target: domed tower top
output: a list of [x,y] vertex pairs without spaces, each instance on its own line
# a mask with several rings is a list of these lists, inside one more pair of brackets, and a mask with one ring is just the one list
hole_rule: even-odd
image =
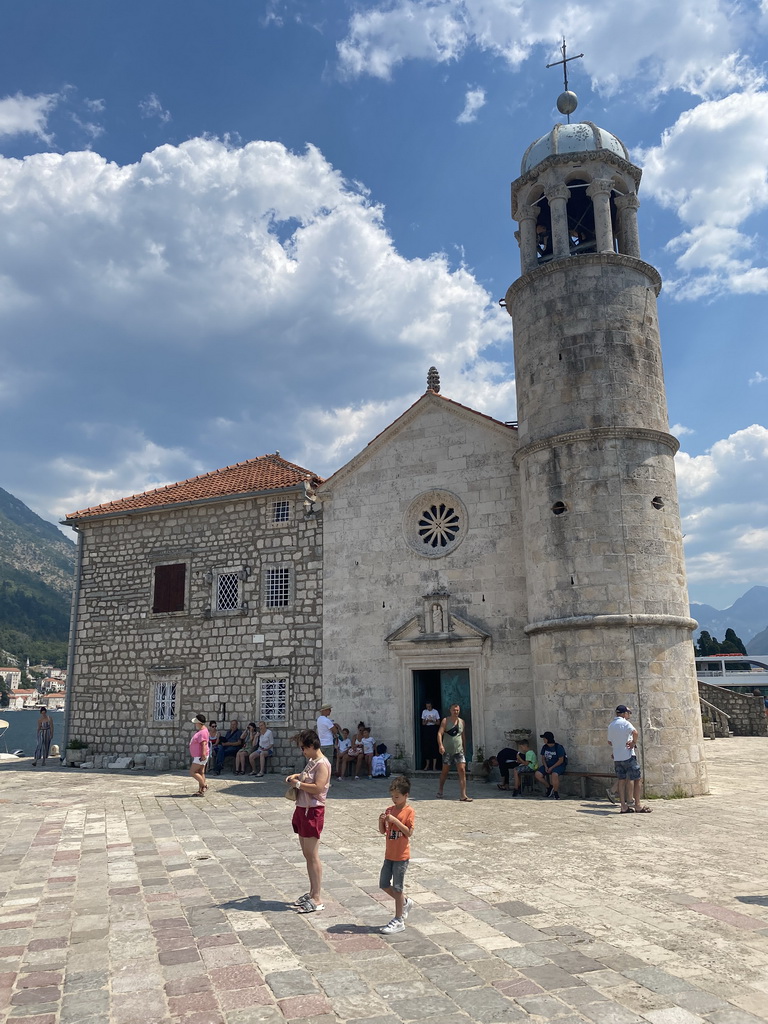
[[639,206],[637,193],[642,171],[630,162],[628,149],[617,136],[589,121],[570,124],[570,117],[578,105],[577,96],[568,89],[567,64],[578,57],[566,57],[566,44],[563,40],[562,60],[546,66],[563,65],[564,89],[557,101],[558,110],[569,118],[567,124],[558,124],[528,147],[523,157],[520,177],[512,183],[512,217],[521,224],[517,236],[520,244],[522,273],[526,274],[544,263],[589,253],[612,253],[641,258],[636,213]]
[[525,174],[541,163],[550,156],[561,154],[578,154],[608,150],[628,161],[629,155],[625,145],[614,135],[591,122],[571,124],[556,124],[551,131],[531,144],[525,152],[521,165],[521,174]]

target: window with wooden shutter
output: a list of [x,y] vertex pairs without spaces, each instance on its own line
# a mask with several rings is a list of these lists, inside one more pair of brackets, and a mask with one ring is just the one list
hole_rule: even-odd
[[185,607],[186,562],[178,564],[158,565],[154,571],[154,593],[152,609],[153,613],[163,613],[183,611]]

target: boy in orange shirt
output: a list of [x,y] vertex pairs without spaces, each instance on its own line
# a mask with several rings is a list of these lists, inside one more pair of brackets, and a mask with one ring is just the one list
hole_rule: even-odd
[[379,930],[385,935],[403,931],[405,927],[404,922],[413,905],[413,900],[404,897],[403,890],[404,879],[410,857],[410,838],[414,832],[415,812],[408,802],[408,796],[410,792],[410,780],[401,775],[391,782],[389,790],[393,804],[379,816],[379,832],[386,836],[385,858],[380,875],[380,888],[395,900],[395,915],[389,923]]

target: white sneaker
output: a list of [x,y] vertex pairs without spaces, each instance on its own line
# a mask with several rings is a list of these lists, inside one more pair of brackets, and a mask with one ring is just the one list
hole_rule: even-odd
[[402,920],[406,920],[410,912],[414,905],[414,901],[410,898],[406,898],[403,908],[402,915]]
[[391,934],[403,931],[405,927],[403,920],[394,917],[389,923],[380,929],[380,932],[384,934]]

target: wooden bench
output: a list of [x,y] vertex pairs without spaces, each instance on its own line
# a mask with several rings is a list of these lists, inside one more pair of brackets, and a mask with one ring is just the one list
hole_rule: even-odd
[[607,773],[592,771],[574,771],[567,767],[564,777],[569,778],[578,779],[580,786],[580,794],[582,799],[586,799],[586,781],[589,779],[606,779],[615,780],[616,776],[614,773]]

